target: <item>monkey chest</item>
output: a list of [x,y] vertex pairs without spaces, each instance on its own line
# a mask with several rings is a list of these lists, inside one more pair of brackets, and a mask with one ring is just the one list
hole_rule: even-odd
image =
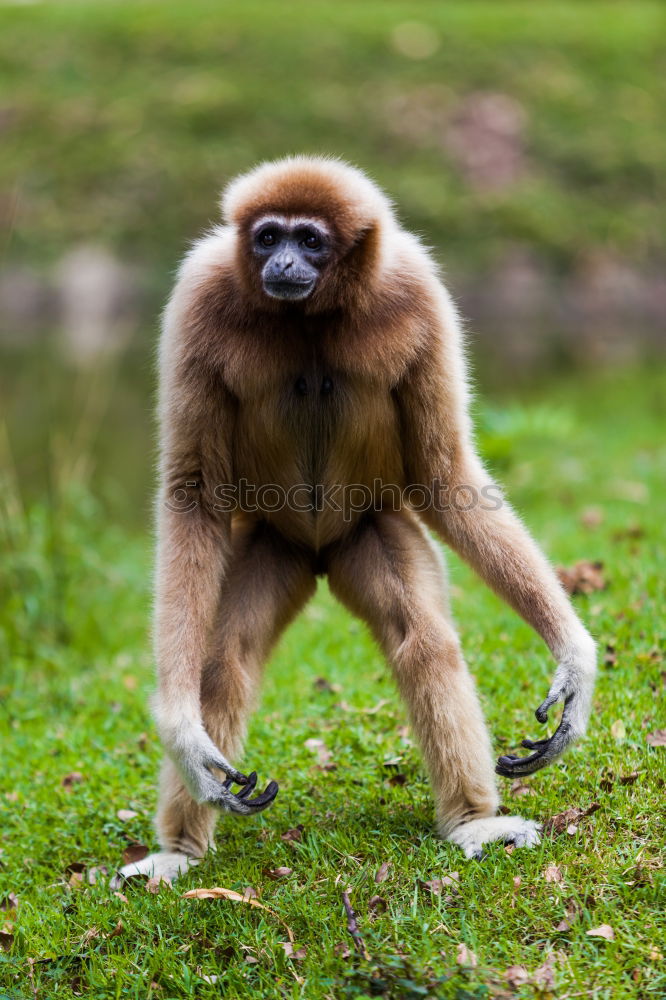
[[334,483],[365,483],[379,477],[399,477],[401,468],[397,413],[389,386],[382,383],[350,379],[339,373],[319,366],[296,372],[240,403],[236,436],[236,472],[260,484],[271,480],[286,485],[299,482],[315,485]]

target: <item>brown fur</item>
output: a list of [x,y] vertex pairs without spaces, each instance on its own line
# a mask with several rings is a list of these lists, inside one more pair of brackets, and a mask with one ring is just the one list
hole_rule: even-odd
[[[314,590],[315,571],[328,571],[332,591],[371,627],[392,666],[430,772],[440,831],[444,836],[472,819],[493,816],[498,804],[488,734],[447,610],[444,582],[437,557],[420,521],[432,527],[535,627],[560,661],[578,650],[584,633],[551,569],[512,510],[449,512],[380,509],[345,519],[343,513],[282,511],[232,515],[215,510],[215,487],[245,479],[256,484],[362,484],[377,495],[375,479],[401,487],[435,480],[480,488],[490,483],[472,444],[461,337],[455,312],[426,252],[395,220],[388,200],[363,174],[335,161],[297,158],[264,166],[231,184],[223,200],[226,223],[200,242],[186,259],[166,314],[160,357],[161,486],[158,508],[159,542],[156,589],[156,650],[159,672],[157,717],[171,759],[165,764],[158,823],[162,847],[196,857],[211,843],[214,809],[196,802],[179,776],[189,733],[204,729],[226,756],[239,755],[246,720],[269,648]],[[333,231],[334,254],[310,300],[296,305],[270,299],[263,293],[247,236],[253,222],[268,211],[322,218]],[[164,505],[179,489],[193,509],[173,512]],[[333,380],[333,392],[323,397],[319,389],[325,376]],[[308,393],[299,398],[293,386],[305,377]]]

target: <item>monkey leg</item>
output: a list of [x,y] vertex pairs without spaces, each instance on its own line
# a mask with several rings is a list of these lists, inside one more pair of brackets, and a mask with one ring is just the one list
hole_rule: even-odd
[[[228,573],[223,584],[215,629],[210,645],[210,655],[202,673],[201,701],[204,723],[210,737],[226,758],[233,758],[240,753],[245,734],[247,718],[256,696],[263,664],[282,631],[303,606],[316,588],[310,555],[285,542],[270,526],[260,523],[234,527],[233,550]],[[214,827],[219,810],[210,804],[198,802],[192,797],[173,762],[167,756],[162,766],[156,824],[161,851],[121,870],[120,879],[138,874],[163,875],[172,879],[202,857],[213,844]],[[250,802],[257,776],[253,773],[237,795],[238,800]],[[272,783],[264,794],[271,802],[277,792],[277,785]]]
[[449,618],[447,600],[437,551],[415,515],[404,511],[375,514],[360,526],[355,534],[331,553],[328,569],[331,589],[351,611],[367,622],[391,664],[428,769],[435,799],[437,827],[442,836],[460,845],[468,856],[480,856],[482,844],[495,839],[510,840],[521,846],[538,842],[537,825],[520,817],[496,817],[498,802],[490,740],[475,688],[460,651],[459,641]]

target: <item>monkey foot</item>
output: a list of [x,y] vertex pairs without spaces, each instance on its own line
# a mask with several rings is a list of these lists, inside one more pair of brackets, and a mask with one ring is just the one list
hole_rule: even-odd
[[230,777],[221,784],[224,791],[217,802],[211,803],[219,806],[227,811],[245,815],[251,815],[263,811],[274,801],[279,789],[277,782],[271,780],[262,793],[253,798],[249,797],[255,789],[257,781],[257,772],[252,772],[245,780],[240,791],[236,793],[231,793],[231,787],[234,783],[234,779]]
[[200,861],[180,852],[161,851],[150,855],[137,862],[126,865],[115,873],[110,882],[111,888],[115,890],[120,889],[126,881],[142,876],[146,877],[163,878],[173,881],[181,874],[185,873],[191,866],[197,865]]
[[463,823],[449,834],[447,839],[461,847],[467,858],[481,859],[483,855],[482,847],[486,843],[499,840],[508,843],[512,843],[517,847],[534,847],[540,843],[539,826],[536,822],[517,816],[496,816],[481,818]]

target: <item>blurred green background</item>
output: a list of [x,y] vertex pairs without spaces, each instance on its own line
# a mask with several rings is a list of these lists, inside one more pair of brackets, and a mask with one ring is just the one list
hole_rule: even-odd
[[482,387],[500,395],[531,391],[551,374],[658,357],[664,349],[666,205],[666,86],[664,5],[657,3],[368,2],[195,3],[17,4],[0,6],[0,209],[7,223],[0,283],[0,420],[9,428],[2,461],[12,462],[29,496],[52,488],[53,467],[88,474],[119,519],[139,526],[148,514],[152,475],[152,353],[160,311],[178,260],[190,241],[217,217],[218,192],[229,177],[262,159],[298,151],[326,152],[350,159],[370,172],[396,200],[402,219],[432,246],[469,321],[472,358]]

